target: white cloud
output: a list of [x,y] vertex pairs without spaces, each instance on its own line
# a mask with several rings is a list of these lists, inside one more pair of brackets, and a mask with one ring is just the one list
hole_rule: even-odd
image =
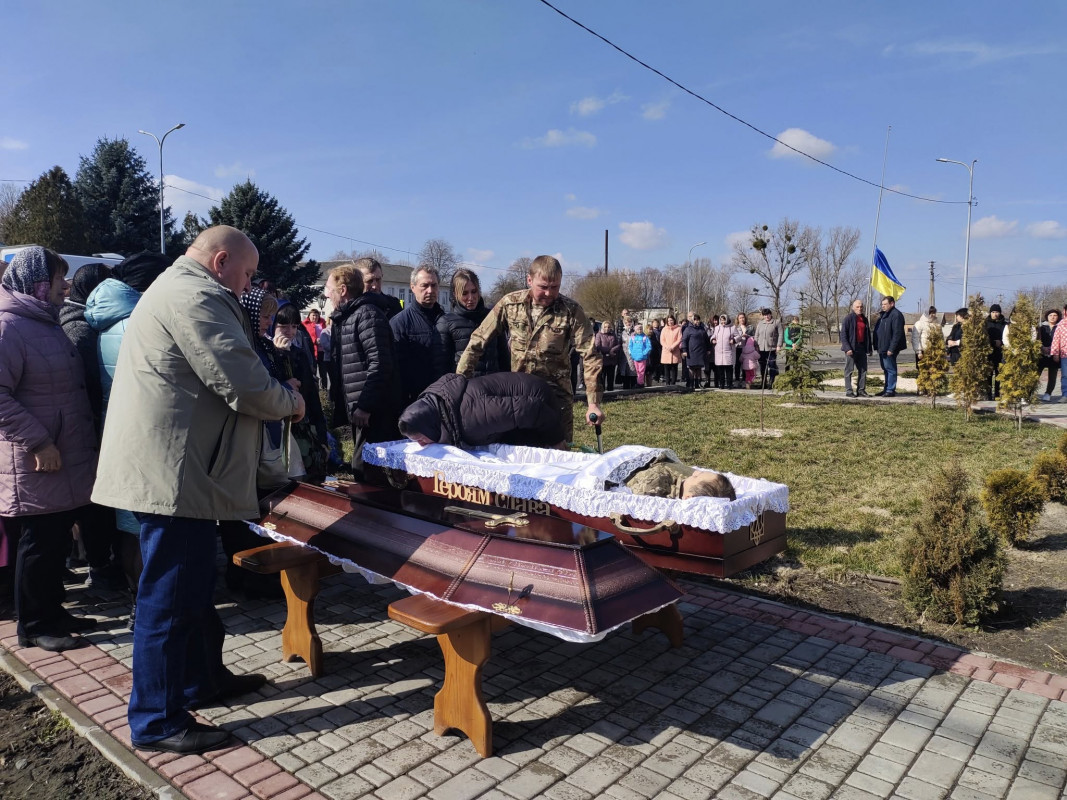
[[1026,227],[1026,234],[1034,238],[1043,239],[1058,239],[1067,238],[1067,229],[1057,221],[1053,220],[1045,220],[1047,221],[1036,222],[1031,224]]
[[998,219],[994,214],[980,219],[973,223],[971,233],[974,238],[982,239],[987,238],[1002,238],[1017,235],[1018,222]]
[[1028,259],[1027,266],[1032,267],[1051,267],[1055,268],[1062,267],[1067,267],[1067,256],[1057,256],[1046,259],[1036,258]]
[[668,236],[665,229],[656,227],[650,220],[640,222],[621,222],[620,227],[623,231],[619,238],[621,242],[632,249],[641,250],[653,250],[665,247],[668,242]]
[[642,106],[642,117],[647,120],[659,120],[664,118],[667,110],[671,104],[671,100],[665,100],[655,103],[647,103]]
[[790,128],[783,131],[776,137],[778,140],[768,153],[771,158],[804,158],[801,154],[788,148],[793,148],[816,158],[825,160],[838,149],[833,143],[819,138],[804,129],[796,128]]
[[570,112],[581,116],[589,116],[597,113],[607,106],[616,104],[630,99],[622,94],[620,90],[615,90],[611,95],[606,98],[600,98],[593,95],[571,103]]
[[893,184],[885,188],[894,191],[907,193],[910,192],[909,188],[906,184]]
[[226,165],[220,165],[215,168],[214,172],[215,176],[221,178],[232,177],[251,178],[255,177],[255,170],[247,167],[238,161],[228,166]]
[[567,193],[565,196],[565,200],[568,202],[577,202],[577,196],[573,193]]
[[467,251],[470,255],[473,262],[482,263],[490,261],[495,255],[494,251],[486,249],[468,248]]
[[201,217],[206,218],[211,207],[217,205],[226,194],[224,190],[192,181],[173,174],[164,176],[164,203],[171,208],[174,217],[180,227],[187,212],[191,211]]
[[599,209],[594,207],[575,206],[566,210],[567,216],[576,219],[580,219],[587,220],[596,219],[601,213]]
[[21,150],[28,149],[29,145],[23,141],[14,139],[10,137],[0,137],[0,149],[7,150]]
[[750,230],[731,232],[725,237],[724,241],[729,251],[733,254],[735,245],[739,244],[747,248],[752,239],[752,234]]
[[565,131],[557,129],[551,129],[543,136],[524,140],[523,147],[528,149],[544,147],[561,147],[575,145],[589,147],[595,146],[597,140],[595,134],[570,128]]
[[997,46],[978,41],[954,40],[948,39],[923,41],[902,45],[889,45],[883,49],[883,55],[888,56],[898,52],[911,56],[928,57],[946,56],[966,59],[968,66],[975,66],[1018,58],[1029,58],[1060,53],[1064,49],[1057,45],[1029,45]]

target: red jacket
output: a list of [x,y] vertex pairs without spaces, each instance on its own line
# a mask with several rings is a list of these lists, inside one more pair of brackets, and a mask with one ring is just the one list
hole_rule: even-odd
[[318,359],[318,340],[323,326],[319,323],[312,323],[309,318],[304,318],[303,324],[311,339],[313,346],[313,354],[316,360]]

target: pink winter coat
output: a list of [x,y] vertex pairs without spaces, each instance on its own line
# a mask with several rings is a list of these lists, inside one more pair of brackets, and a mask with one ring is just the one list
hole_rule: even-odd
[[741,356],[742,368],[746,370],[753,370],[757,368],[759,361],[759,352],[756,346],[754,338],[747,335],[742,346]]
[[660,334],[661,356],[660,360],[662,364],[676,364],[680,363],[681,357],[681,344],[682,330],[680,326],[676,324],[673,328],[666,326],[662,327]]
[[733,336],[734,330],[733,326],[727,325],[719,325],[711,330],[713,356],[714,364],[718,366],[733,366],[735,359],[735,344]]
[[[0,516],[16,517],[71,510],[88,504],[95,477],[97,458],[97,441],[85,383],[85,374],[80,354],[61,329],[57,307],[0,285]],[[33,451],[51,442],[59,448],[62,464],[60,471],[52,473],[36,472]]]

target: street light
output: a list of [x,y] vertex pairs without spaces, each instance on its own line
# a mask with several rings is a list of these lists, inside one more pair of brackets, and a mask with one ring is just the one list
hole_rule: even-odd
[[971,216],[974,203],[973,190],[973,166],[977,163],[977,159],[973,160],[970,165],[960,161],[942,158],[937,158],[936,161],[943,163],[952,163],[962,165],[969,173],[969,187],[968,210],[963,281],[963,307],[968,307],[968,299],[967,286],[969,262],[969,248],[971,229]]
[[686,287],[687,291],[686,296],[686,308],[684,313],[687,315],[691,311],[690,298],[690,288],[691,266],[692,251],[697,247],[706,245],[706,242],[701,242],[693,245],[689,250],[686,267],[687,275],[686,273],[687,282]]
[[185,126],[185,123],[179,123],[167,131],[160,139],[153,134],[144,130],[138,130],[138,133],[150,136],[156,141],[159,149],[160,174],[159,187],[160,225],[160,244],[161,254],[165,254],[164,206],[163,165],[163,145],[168,135],[172,132]]

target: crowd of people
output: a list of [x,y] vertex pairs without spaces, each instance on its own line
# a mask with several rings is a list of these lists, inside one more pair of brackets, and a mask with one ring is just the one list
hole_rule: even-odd
[[[258,517],[260,498],[293,479],[321,480],[331,467],[331,427],[350,424],[355,447],[351,467],[356,478],[363,476],[362,445],[407,436],[423,445],[504,442],[561,448],[573,439],[575,386],[585,386],[585,423],[601,425],[603,391],[684,381],[691,389],[751,387],[758,376],[773,386],[780,352],[799,345],[803,331],[796,317],[784,325],[766,308],[754,325],[744,315],[653,319],[643,326],[625,310],[617,323],[595,326],[578,302],[560,293],[562,266],[550,255],[532,260],[524,287],[487,308],[476,273],[462,268],[452,277],[450,309],[438,303],[439,274],[424,265],[411,272],[412,303],[382,293],[382,267],[371,257],[332,268],[324,285],[328,312],[303,314],[267,281],[252,285],[260,257],[252,241],[233,227],[205,229],[174,263],[157,253],[137,253],[112,269],[96,263],[79,269],[68,285],[63,257],[41,246],[18,251],[0,283],[0,569],[14,562],[12,587],[19,645],[60,652],[79,647],[98,622],[64,607],[66,562],[76,538],[85,552],[92,585],[133,593],[133,684],[128,716],[135,747],[188,754],[224,746],[227,732],[195,721],[188,711],[255,690],[267,680],[262,674],[235,675],[221,661],[225,630],[213,601],[219,541],[228,555],[258,542],[242,521]],[[858,372],[857,394],[864,395],[868,356],[877,351],[893,395],[898,355],[906,348],[903,319],[889,297],[873,327],[856,300],[842,327],[847,394]],[[1048,378],[1045,400],[1067,355],[1067,328],[1052,310],[1038,331]],[[655,482],[673,496],[730,496],[729,481],[684,471]],[[226,581],[250,593],[278,591],[229,569]],[[987,326],[991,344],[1007,340],[999,308],[994,305]],[[947,338],[951,358],[959,357],[961,310]],[[919,358],[936,311],[931,308],[913,346]],[[331,399],[329,421],[319,391]]]

